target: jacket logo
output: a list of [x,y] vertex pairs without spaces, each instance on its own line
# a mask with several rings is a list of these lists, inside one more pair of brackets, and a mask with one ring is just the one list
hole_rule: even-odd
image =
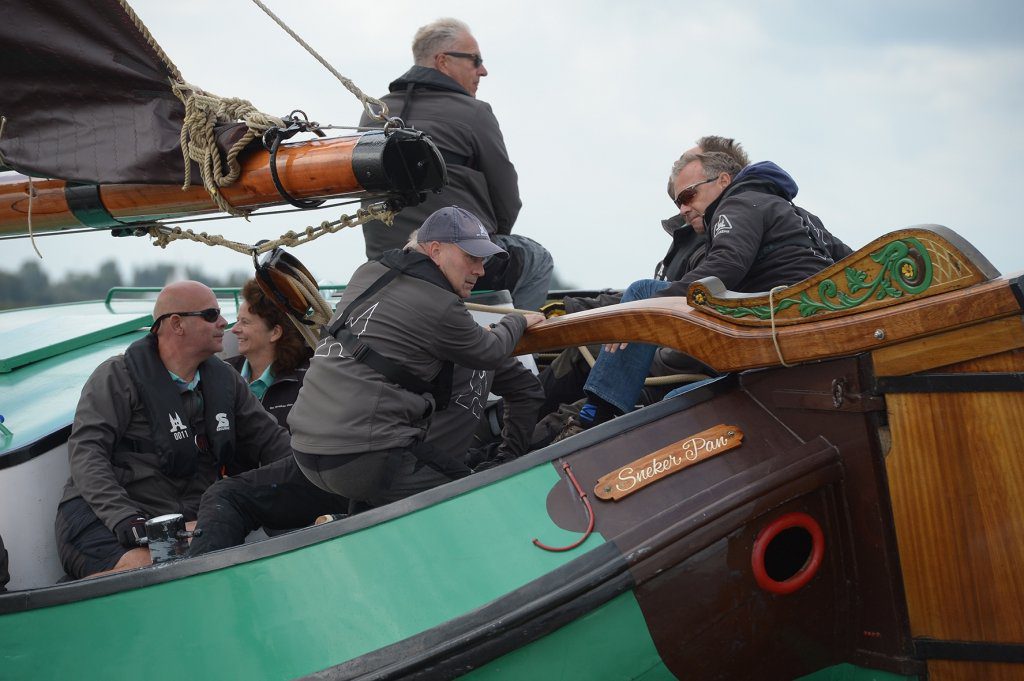
[[170,427],[170,434],[172,434],[175,440],[182,440],[188,436],[188,427],[183,422],[179,414],[175,412],[173,415],[169,413]]
[[719,217],[714,226],[713,231],[713,238],[716,238],[721,235],[731,232],[733,227],[727,216],[723,214]]
[[487,371],[481,370],[474,370],[471,375],[468,389],[466,392],[453,396],[452,403],[457,405],[469,411],[478,419],[483,416],[484,402],[483,390],[485,383]]
[[230,424],[228,418],[226,417],[226,413],[217,413],[215,417],[217,421],[217,426],[216,431],[218,432],[228,430],[230,430]]

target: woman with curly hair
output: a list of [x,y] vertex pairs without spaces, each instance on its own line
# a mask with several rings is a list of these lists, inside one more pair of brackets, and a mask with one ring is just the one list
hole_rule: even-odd
[[241,293],[243,299],[239,306],[236,323],[231,330],[238,340],[239,355],[227,360],[249,384],[250,389],[282,427],[287,428],[287,418],[303,380],[312,352],[283,312],[263,294],[255,280],[251,278],[243,287]]

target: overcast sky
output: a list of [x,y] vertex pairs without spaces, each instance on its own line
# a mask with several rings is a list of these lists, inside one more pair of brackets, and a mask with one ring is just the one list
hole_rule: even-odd
[[[492,105],[519,176],[524,206],[514,229],[547,245],[563,278],[578,287],[619,287],[649,275],[669,244],[659,221],[675,212],[664,190],[671,163],[702,134],[719,134],[740,139],[753,160],[773,160],[791,173],[801,187],[796,202],[821,217],[830,230],[855,248],[888,231],[923,222],[944,224],[967,238],[1004,273],[1024,270],[1024,239],[1016,194],[1024,185],[1024,2],[737,0],[729,3],[585,1],[446,2],[309,0],[299,3],[267,0],[267,4],[358,86],[377,97],[411,65],[410,41],[417,27],[444,15],[467,21],[478,40],[490,75],[482,80],[477,96]],[[281,115],[299,107],[320,123],[355,124],[360,103],[248,0],[133,0],[132,5],[188,80],[218,95],[245,97],[265,112]],[[116,258],[126,276],[134,265],[173,260],[217,272],[249,269],[245,255],[181,242],[162,252],[141,239],[115,240],[103,234],[40,238],[44,269],[53,276],[93,267],[82,254]],[[353,231],[332,235],[294,252],[321,281],[344,282],[363,259],[362,236]],[[336,210],[203,224],[200,229],[250,243],[335,216]],[[27,241],[4,241],[1,269],[13,269],[34,255]]]

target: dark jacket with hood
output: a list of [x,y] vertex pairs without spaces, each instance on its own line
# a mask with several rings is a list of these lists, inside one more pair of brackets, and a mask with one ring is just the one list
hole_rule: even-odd
[[[442,207],[456,205],[476,215],[491,234],[510,234],[521,207],[517,173],[508,155],[498,123],[489,104],[473,97],[453,79],[432,68],[415,66],[389,85],[390,93],[381,99],[389,106],[389,115],[399,117],[407,124],[427,134],[445,157],[450,184],[438,194],[428,194],[424,203],[401,210],[390,227],[376,220],[363,226],[367,258],[378,259],[384,251],[404,247],[411,232],[419,227],[427,216]],[[380,122],[372,120],[364,113],[359,126],[382,127]]]
[[[287,428],[287,419],[303,381],[309,363],[307,359],[293,371],[282,372],[275,374],[273,383],[268,387],[263,396],[259,400],[262,405],[277,421],[280,426]],[[240,375],[246,359],[242,354],[226,360]]]
[[[104,361],[91,375],[83,388],[68,441],[69,460],[71,476],[65,487],[62,502],[81,496],[111,531],[120,520],[137,515],[152,517],[169,513],[183,513],[188,521],[195,519],[202,493],[221,476],[223,464],[215,460],[212,452],[194,448],[194,470],[182,476],[169,473],[164,458],[154,440],[149,411],[123,354]],[[187,433],[187,442],[215,427],[231,438],[232,460],[229,465],[232,472],[255,468],[291,454],[287,432],[277,424],[251,393],[242,378],[216,357],[212,357],[199,366],[201,380],[196,390],[181,394],[182,409],[177,422],[158,421],[157,428]],[[201,396],[206,382],[219,379],[231,381],[228,385],[219,385],[218,392],[229,394],[230,413],[211,414],[214,423],[206,423]],[[175,385],[164,368],[162,374],[150,379]]]
[[[348,329],[365,345],[421,380],[431,381],[440,373],[446,360],[470,369],[495,370],[506,361],[527,326],[523,315],[509,313],[487,331],[478,325],[434,262],[420,252],[389,251],[378,261],[370,261],[358,268],[347,286],[332,324],[356,298],[392,269],[402,272],[394,280],[355,306],[349,317]],[[410,446],[424,437],[436,404],[431,394],[410,391],[393,382],[367,364],[356,359],[334,337],[328,336],[317,347],[289,420],[294,450],[313,455],[358,454]]]
[[813,275],[853,251],[826,230],[820,219],[792,203],[799,189],[791,176],[772,162],[762,162],[743,168],[716,201],[707,207],[704,216],[705,232],[708,248],[704,261],[673,285],[656,294],[660,296],[685,296],[690,284],[703,277],[716,276],[729,290],[741,292],[765,292],[776,286],[793,284]]

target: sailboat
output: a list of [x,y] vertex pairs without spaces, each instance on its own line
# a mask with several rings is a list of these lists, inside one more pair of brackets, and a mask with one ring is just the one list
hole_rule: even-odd
[[[516,352],[531,353],[594,342],[648,342],[684,351],[720,373],[658,402],[508,463],[378,509],[210,554],[78,582],[62,582],[53,549],[52,517],[67,471],[66,442],[79,389],[96,365],[140,337],[151,322],[150,304],[115,290],[104,301],[0,312],[0,532],[11,555],[11,592],[0,595],[0,678],[123,678],[520,679],[1024,679],[1024,577],[1024,469],[1018,453],[1024,430],[1024,274],[1002,275],[962,237],[943,227],[927,224],[883,235],[816,276],[772,294],[737,294],[710,278],[693,284],[687,297],[638,301],[548,320],[525,335]],[[306,190],[300,175],[285,176],[243,206],[227,186],[197,193],[198,206],[153,201],[184,172],[185,161],[161,177],[66,174],[59,180],[28,179],[41,169],[18,161],[16,124],[0,137],[5,162],[27,174],[1,189],[0,223],[19,230],[33,205],[35,227],[54,230],[98,214],[106,229],[137,229],[168,216],[215,209],[216,195],[245,210],[279,201],[280,187],[300,201],[344,194],[405,203],[443,184],[443,165],[428,139],[376,133],[340,144],[340,165],[356,168],[361,143],[376,147],[392,182],[368,187],[354,170],[345,182]],[[307,153],[292,144],[240,152],[241,177],[285,165]],[[96,2],[111,26],[126,26],[122,4]],[[76,209],[76,186],[86,186],[90,210]],[[113,196],[145,197],[139,207],[124,208]],[[223,290],[222,310],[232,317],[235,293]],[[165,158],[182,158],[173,144]]]

